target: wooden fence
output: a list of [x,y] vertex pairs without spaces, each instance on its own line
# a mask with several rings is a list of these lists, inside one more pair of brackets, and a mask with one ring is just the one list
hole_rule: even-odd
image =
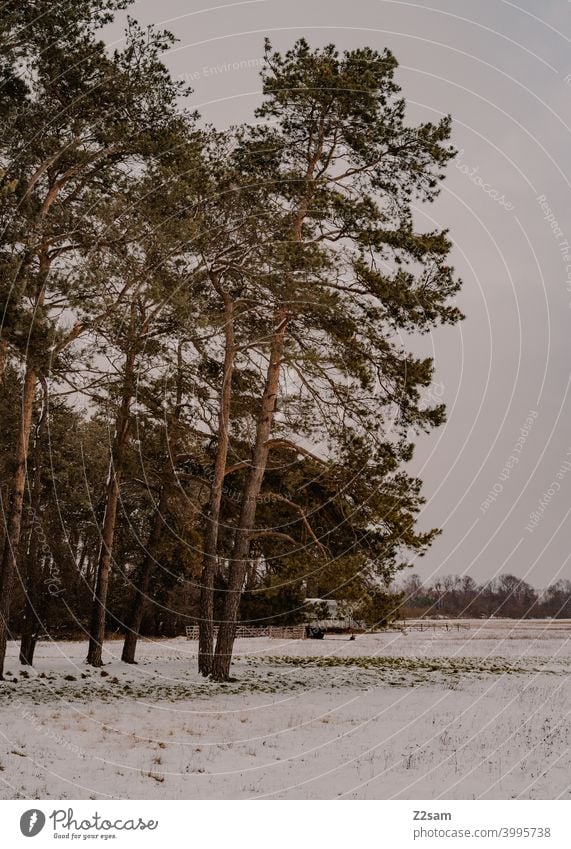
[[[247,638],[266,637],[280,639],[305,639],[305,625],[291,626],[267,626],[259,627],[239,625],[236,630],[236,638]],[[199,628],[196,624],[191,626],[186,626],[186,638],[189,640],[197,640],[199,635]],[[218,630],[216,626],[214,630],[216,636]]]
[[401,620],[392,625],[408,630],[427,631],[452,631],[469,630],[470,626],[467,622],[439,621],[432,622],[428,620],[424,622]]

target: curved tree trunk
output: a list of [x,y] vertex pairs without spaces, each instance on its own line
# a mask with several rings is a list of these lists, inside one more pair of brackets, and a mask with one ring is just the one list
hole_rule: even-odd
[[37,377],[33,367],[28,366],[24,379],[21,420],[15,455],[15,464],[11,489],[11,500],[7,519],[0,571],[0,678],[2,680],[6,650],[16,557],[20,536],[28,454]]
[[247,571],[250,546],[250,536],[254,525],[257,503],[261,489],[269,451],[268,442],[271,432],[277,398],[288,316],[284,308],[276,314],[276,326],[272,339],[265,386],[258,419],[251,466],[244,491],[241,513],[231,558],[227,588],[223,609],[223,618],[219,627],[215,655],[212,666],[212,679],[219,681],[228,681],[242,589]]
[[218,538],[222,493],[228,452],[233,370],[234,370],[235,351],[233,321],[233,304],[229,294],[220,291],[224,301],[225,331],[225,352],[218,424],[218,443],[208,505],[207,526],[205,537],[201,581],[198,666],[199,670],[205,677],[212,672],[214,632],[214,582],[216,578]]
[[[220,624],[212,667],[212,679],[220,681],[228,681],[242,590],[247,571],[250,546],[250,536],[254,526],[257,504],[265,472],[269,449],[267,444],[271,434],[277,396],[287,328],[290,313],[284,304],[276,310],[275,318],[276,324],[272,338],[264,392],[262,396],[252,457],[252,463],[244,491],[244,498],[230,564],[228,584],[223,610],[223,620]],[[323,150],[323,126],[314,149],[309,158],[305,178],[307,190],[294,216],[292,230],[293,241],[301,244],[303,223],[308,212],[310,199],[314,191],[313,179],[316,167]]]

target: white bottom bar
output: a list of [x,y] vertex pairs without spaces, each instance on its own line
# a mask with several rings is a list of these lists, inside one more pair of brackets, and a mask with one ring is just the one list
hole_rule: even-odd
[[1,843],[4,847],[55,845],[102,845],[122,847],[158,846],[183,847],[269,849],[334,849],[340,847],[386,847],[390,849],[408,849],[412,847],[468,847],[479,846],[566,849],[571,845],[569,830],[570,805],[568,801],[354,801],[266,801],[259,804],[241,801],[168,801],[164,800],[122,801],[34,801],[0,801]]

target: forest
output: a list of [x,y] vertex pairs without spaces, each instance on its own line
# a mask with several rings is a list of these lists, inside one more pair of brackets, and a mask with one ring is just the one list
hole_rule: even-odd
[[101,667],[106,636],[121,634],[124,662],[135,663],[138,635],[179,635],[187,624],[200,624],[199,671],[217,681],[228,680],[237,621],[264,624],[298,621],[306,597],[348,600],[374,625],[391,605],[390,583],[430,547],[439,530],[422,525],[422,481],[408,471],[417,438],[445,422],[444,404],[430,402],[434,365],[414,341],[441,325],[453,325],[464,317],[455,303],[461,283],[450,264],[451,241],[446,229],[417,229],[412,210],[437,198],[447,165],[454,156],[449,115],[432,122],[408,123],[406,102],[395,79],[398,64],[390,50],[314,48],[302,38],[280,53],[266,39],[258,105],[249,122],[223,129],[207,125],[193,107],[191,89],[170,75],[163,61],[174,36],[129,19],[123,45],[110,51],[100,30],[129,5],[121,0],[78,0],[72,5],[7,1],[0,17],[0,452],[0,675],[9,638],[20,640],[20,663],[31,665],[39,637],[85,639],[88,665]]

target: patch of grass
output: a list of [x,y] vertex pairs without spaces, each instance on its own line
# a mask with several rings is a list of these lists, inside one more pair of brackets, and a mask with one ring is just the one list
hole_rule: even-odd
[[265,656],[259,660],[274,665],[307,668],[353,668],[378,670],[417,672],[421,671],[453,673],[488,673],[499,674],[530,671],[524,665],[509,661],[504,658],[483,658],[460,657],[456,658],[444,657],[427,658],[382,656],[359,656],[355,657],[321,656],[304,657],[280,655],[281,656]]
[[[484,676],[540,673],[568,674],[570,664],[567,659],[558,660],[534,657],[512,658],[500,657],[428,657],[362,656],[350,657],[328,656],[240,656],[235,667],[240,676],[227,683],[217,683],[186,674],[177,680],[168,682],[158,677],[144,680],[120,680],[114,675],[109,682],[102,680],[111,674],[104,670],[89,676],[91,684],[89,698],[107,703],[126,698],[151,703],[157,701],[173,702],[192,699],[208,699],[219,694],[238,695],[249,693],[275,694],[320,689],[356,688],[364,690],[380,687],[399,687],[438,686],[445,689],[458,689],[464,680]],[[41,673],[42,679],[20,680],[18,691],[35,704],[86,699],[84,689],[74,686],[75,677],[70,675],[54,678]],[[9,705],[14,696],[14,689],[9,685],[0,689],[0,705]],[[108,683],[119,685],[109,688]]]

